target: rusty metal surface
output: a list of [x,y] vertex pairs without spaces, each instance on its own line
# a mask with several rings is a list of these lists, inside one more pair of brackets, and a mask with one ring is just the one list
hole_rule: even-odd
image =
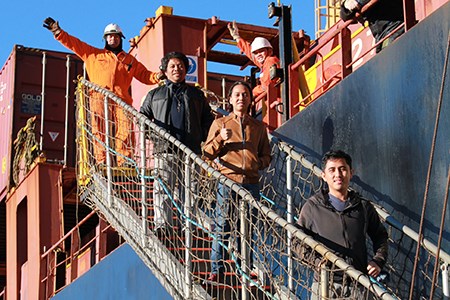
[[[8,230],[6,237],[7,273],[8,282],[7,287],[7,295],[18,295],[20,289],[27,293],[28,299],[39,299],[39,290],[42,250],[51,246],[61,237],[61,216],[62,208],[60,204],[60,191],[57,185],[61,166],[53,164],[37,164],[17,188],[13,190],[6,200],[6,219]],[[25,283],[26,286],[21,287],[20,282]]]

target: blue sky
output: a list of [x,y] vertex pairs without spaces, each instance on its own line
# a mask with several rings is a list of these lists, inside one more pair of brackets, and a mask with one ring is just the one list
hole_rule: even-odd
[[[142,1],[92,0],[65,1],[47,0],[33,1],[29,0],[15,1],[4,0],[1,5],[2,9],[2,25],[0,29],[1,46],[0,51],[0,66],[2,66],[13,49],[14,44],[35,48],[60,51],[68,51],[54,40],[52,34],[42,26],[42,22],[46,17],[50,16],[59,21],[61,27],[73,35],[90,44],[97,47],[103,47],[102,34],[105,25],[109,23],[116,23],[120,25],[127,38],[138,35],[140,30],[144,25],[144,20],[149,17],[154,17],[156,9],[161,5],[172,6],[174,15],[187,16],[195,18],[207,19],[216,16],[225,21],[235,20],[240,23],[245,23],[263,26],[272,27],[273,19],[267,18],[267,8],[270,1],[254,0],[227,0],[223,1],[211,0],[189,0]],[[291,2],[281,2],[285,5],[292,5],[293,22],[292,27],[295,32],[303,28],[313,40],[314,36],[314,0],[291,0]],[[128,51],[128,43],[124,43],[124,48]]]

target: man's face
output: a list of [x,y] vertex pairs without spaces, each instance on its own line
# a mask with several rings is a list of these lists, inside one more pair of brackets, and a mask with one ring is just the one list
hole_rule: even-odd
[[331,194],[338,193],[345,194],[349,186],[350,180],[352,176],[352,171],[350,167],[343,158],[337,158],[339,159],[328,160],[322,173],[322,177],[327,183],[329,187]]
[[269,54],[269,48],[261,48],[261,49],[254,51],[253,54],[254,55],[256,60],[261,64],[263,64],[266,58]]
[[186,70],[183,61],[177,58],[171,58],[168,63],[167,68],[168,69],[164,72],[168,80],[172,82],[177,83],[184,81],[186,76]]
[[248,110],[248,108],[250,104],[250,97],[248,89],[243,85],[239,84],[235,86],[234,85],[230,98],[230,103],[233,107],[233,111],[234,113],[245,114]]
[[107,34],[106,37],[106,41],[109,46],[113,49],[117,48],[120,44],[121,40],[121,38],[119,34]]

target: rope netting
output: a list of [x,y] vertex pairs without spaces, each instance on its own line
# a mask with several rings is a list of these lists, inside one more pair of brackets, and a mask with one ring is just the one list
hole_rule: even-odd
[[13,143],[14,145],[14,155],[12,172],[12,176],[15,187],[19,184],[20,180],[20,175],[24,176],[30,171],[31,167],[35,160],[39,155],[39,151],[37,141],[36,142],[35,123],[36,117],[32,117],[27,120],[26,125],[18,131],[17,136]]
[[[98,210],[135,250],[174,298],[261,299],[330,299],[385,299],[406,298],[416,243],[400,230],[386,223],[390,236],[390,254],[384,275],[376,279],[364,275],[294,225],[302,203],[321,188],[320,170],[282,141],[272,137],[272,163],[261,175],[260,195],[256,197],[239,185],[223,176],[164,130],[156,125],[112,94],[80,78],[77,96],[78,185],[80,198],[89,206]],[[430,286],[435,258],[429,251],[421,251],[422,275],[417,282],[417,293],[424,297]],[[222,270],[217,279],[209,279],[212,261],[216,261]],[[442,292],[441,284],[437,283],[436,295]],[[216,250],[211,258],[213,246]]]

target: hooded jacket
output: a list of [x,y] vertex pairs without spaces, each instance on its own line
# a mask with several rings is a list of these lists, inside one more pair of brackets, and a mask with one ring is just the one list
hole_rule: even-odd
[[[203,153],[206,159],[212,161],[218,157],[218,169],[222,174],[239,183],[246,184],[255,184],[259,182],[259,171],[269,166],[271,159],[271,150],[266,129],[262,123],[248,115],[241,119],[232,112],[229,115],[215,120],[211,126],[208,136],[203,148]],[[224,126],[232,130],[231,138],[225,141],[221,136],[220,132]]]
[[112,51],[93,47],[70,35],[62,29],[61,32],[54,38],[67,48],[71,50],[85,62],[87,72],[91,81],[113,92],[128,104],[132,105],[132,99],[129,90],[133,77],[145,84],[158,84],[157,73],[147,70],[146,67],[131,55],[123,51],[116,55]]
[[372,259],[381,269],[386,261],[388,253],[388,235],[386,229],[381,223],[378,215],[370,201],[364,199],[354,191],[350,191],[348,195],[348,202],[345,208],[342,212],[336,211],[329,201],[328,190],[323,190],[308,199],[303,206],[300,213],[298,224],[305,232],[313,237],[318,241],[322,243],[360,271],[367,274],[368,255],[366,243],[366,236],[368,235],[372,241],[374,255]]
[[[185,134],[181,142],[190,148],[195,154],[201,154],[201,143],[205,140],[214,117],[211,111],[211,108],[204,95],[200,90],[185,83],[182,83],[184,91],[182,93],[184,101],[185,113]],[[171,129],[172,123],[170,116],[170,110],[172,106],[171,86],[166,84],[149,91],[139,111],[158,125],[172,133]]]

